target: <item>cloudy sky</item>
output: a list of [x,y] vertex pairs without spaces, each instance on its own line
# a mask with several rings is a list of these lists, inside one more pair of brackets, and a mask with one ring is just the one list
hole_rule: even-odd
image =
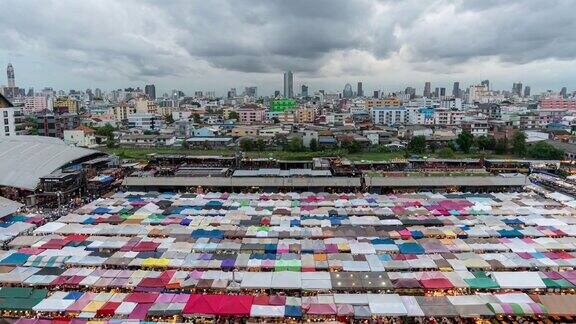
[[[513,81],[522,81],[538,91],[566,86],[572,91],[576,82],[576,1],[568,0],[454,0],[202,0],[148,0],[0,0],[3,13],[0,23],[0,63],[3,71],[10,60],[16,69],[17,86],[38,88],[48,86],[60,89],[97,87],[107,89],[155,83],[161,92],[176,88],[189,92],[196,90],[215,90],[219,95],[231,87],[258,86],[260,95],[282,89],[282,70],[292,69],[295,74],[295,88],[305,83],[312,89],[341,90],[347,82],[363,81],[365,90],[382,89],[388,92],[411,86],[421,89],[425,80],[450,89],[453,81],[460,81],[462,87],[488,78],[495,88],[510,89]],[[0,84],[7,83],[3,76]]]

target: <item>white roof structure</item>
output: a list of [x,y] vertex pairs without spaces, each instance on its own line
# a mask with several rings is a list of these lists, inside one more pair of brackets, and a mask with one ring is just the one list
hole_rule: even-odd
[[0,138],[0,186],[14,187],[23,189],[32,190],[36,189],[41,177],[46,176],[58,169],[78,159],[99,153],[98,151],[75,147],[66,145],[63,141],[55,138],[39,136],[13,136]]
[[16,212],[17,211],[24,205],[20,203],[0,196],[0,218],[1,218]]

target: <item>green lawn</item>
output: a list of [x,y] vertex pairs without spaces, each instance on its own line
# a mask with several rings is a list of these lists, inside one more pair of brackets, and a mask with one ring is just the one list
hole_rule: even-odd
[[[318,152],[291,152],[281,151],[245,152],[244,156],[255,158],[274,158],[284,160],[309,160],[315,157],[338,156],[342,156],[354,161],[378,161],[400,159],[406,158],[403,151],[387,153],[371,152],[365,152],[350,154],[342,150],[326,150]],[[214,155],[231,156],[235,154],[235,150],[226,149],[204,150],[197,150],[177,148],[103,148],[102,151],[111,154],[116,155],[124,159],[130,159],[142,161],[146,160],[148,155],[153,153],[160,154],[175,154],[198,155]],[[476,153],[467,154],[461,153],[455,153],[453,158],[480,158],[480,157],[501,159],[514,158],[513,156]],[[423,155],[427,157],[438,157],[431,153]]]

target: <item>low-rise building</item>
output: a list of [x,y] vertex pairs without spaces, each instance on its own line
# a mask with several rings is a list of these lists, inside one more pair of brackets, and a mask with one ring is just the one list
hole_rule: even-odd
[[162,128],[163,122],[163,117],[155,114],[145,113],[136,113],[128,116],[128,126],[131,128],[136,128],[149,131],[158,131]]
[[69,145],[72,145],[80,147],[92,148],[97,146],[95,132],[94,130],[88,127],[82,125],[72,130],[64,130],[64,142]]

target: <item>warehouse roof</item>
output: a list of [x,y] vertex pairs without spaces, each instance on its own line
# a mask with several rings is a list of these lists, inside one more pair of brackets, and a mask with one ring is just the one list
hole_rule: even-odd
[[0,218],[2,218],[6,216],[14,213],[20,209],[20,208],[24,205],[20,203],[0,196]]
[[35,136],[14,136],[0,138],[0,182],[0,186],[6,186],[32,190],[36,188],[39,183],[41,177],[45,176],[66,165],[78,159],[102,153],[97,151],[69,146],[59,139],[47,137]]
[[126,186],[176,187],[199,186],[232,187],[360,187],[360,178],[340,177],[294,178],[266,177],[126,177],[123,183]]
[[395,177],[366,177],[366,185],[370,187],[435,187],[458,186],[476,187],[499,186],[523,186],[528,184],[527,176],[520,174],[503,174],[505,175],[489,176],[470,176],[424,177],[419,176]]

